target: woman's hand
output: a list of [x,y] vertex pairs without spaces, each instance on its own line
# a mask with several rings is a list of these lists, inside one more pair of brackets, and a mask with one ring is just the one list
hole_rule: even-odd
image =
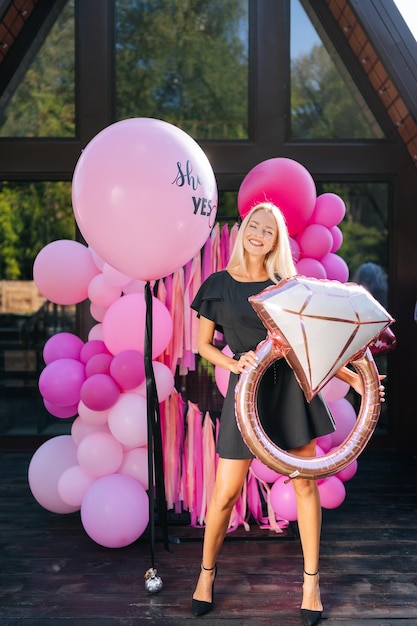
[[249,351],[240,356],[239,360],[233,360],[233,363],[230,364],[230,371],[236,374],[241,374],[247,369],[257,364],[258,362],[258,357],[254,351]]
[[[359,394],[363,396],[364,392],[364,388],[362,378],[356,373],[354,379],[353,377],[350,383],[352,388]],[[381,403],[385,401],[385,390],[384,386],[380,383],[379,390],[379,399]],[[386,378],[386,375],[379,375],[380,382]]]

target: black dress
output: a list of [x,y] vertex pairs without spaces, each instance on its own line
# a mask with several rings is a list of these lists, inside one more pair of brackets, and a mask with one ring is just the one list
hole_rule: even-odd
[[[258,393],[258,412],[260,421],[265,432],[272,441],[282,449],[287,450],[307,444],[314,438],[327,434],[335,430],[334,421],[322,397],[318,394],[308,403],[290,367],[283,357],[270,366],[265,372],[260,382]],[[224,334],[225,341],[234,354],[255,350],[258,344],[266,338],[267,330],[248,300],[250,296],[257,294],[274,283],[270,280],[258,282],[241,282],[234,279],[226,270],[211,274],[201,286],[191,305],[199,315],[215,322],[217,330]],[[239,376],[230,372],[229,384],[221,414],[217,451],[221,458],[238,459],[254,458],[242,438],[236,421],[235,408],[235,387]]]

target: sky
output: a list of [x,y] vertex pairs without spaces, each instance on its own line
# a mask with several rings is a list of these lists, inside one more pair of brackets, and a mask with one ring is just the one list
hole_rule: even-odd
[[417,4],[416,0],[394,0],[394,1],[415,38],[417,39]]

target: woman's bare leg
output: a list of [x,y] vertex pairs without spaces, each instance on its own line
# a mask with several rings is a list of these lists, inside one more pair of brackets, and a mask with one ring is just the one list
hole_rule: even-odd
[[[309,573],[304,575],[303,594],[301,608],[317,611],[323,610],[320,596],[319,581],[319,575],[314,576],[308,575],[318,573],[322,512],[319,494],[316,481],[311,479],[298,478],[291,481],[296,495],[298,525],[304,561],[304,571]],[[292,450],[291,453],[299,456],[315,456],[316,446],[316,441],[314,440],[308,445]]]
[[[207,514],[203,546],[202,565],[207,569],[214,568],[218,554],[223,543],[228,527],[232,510],[240,495],[252,459],[238,460],[220,458],[218,463],[214,488]],[[212,584],[215,570],[207,571],[202,568],[193,598],[201,601],[212,602]]]

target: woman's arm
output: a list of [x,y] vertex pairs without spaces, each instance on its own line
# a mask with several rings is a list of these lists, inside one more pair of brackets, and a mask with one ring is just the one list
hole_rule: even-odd
[[230,357],[225,354],[219,349],[213,345],[213,341],[215,330],[215,323],[200,315],[198,329],[198,350],[200,355],[215,365],[217,365],[236,374],[240,374],[248,367],[256,363],[258,359],[254,351],[250,351],[244,354],[237,360]]
[[[364,391],[363,383],[362,379],[357,372],[351,370],[345,366],[344,366],[338,370],[335,375],[338,378],[349,384],[358,394],[363,395]],[[384,386],[380,385],[379,389],[380,401],[383,402],[385,401],[385,393]],[[380,382],[387,377],[384,375],[379,375]]]

